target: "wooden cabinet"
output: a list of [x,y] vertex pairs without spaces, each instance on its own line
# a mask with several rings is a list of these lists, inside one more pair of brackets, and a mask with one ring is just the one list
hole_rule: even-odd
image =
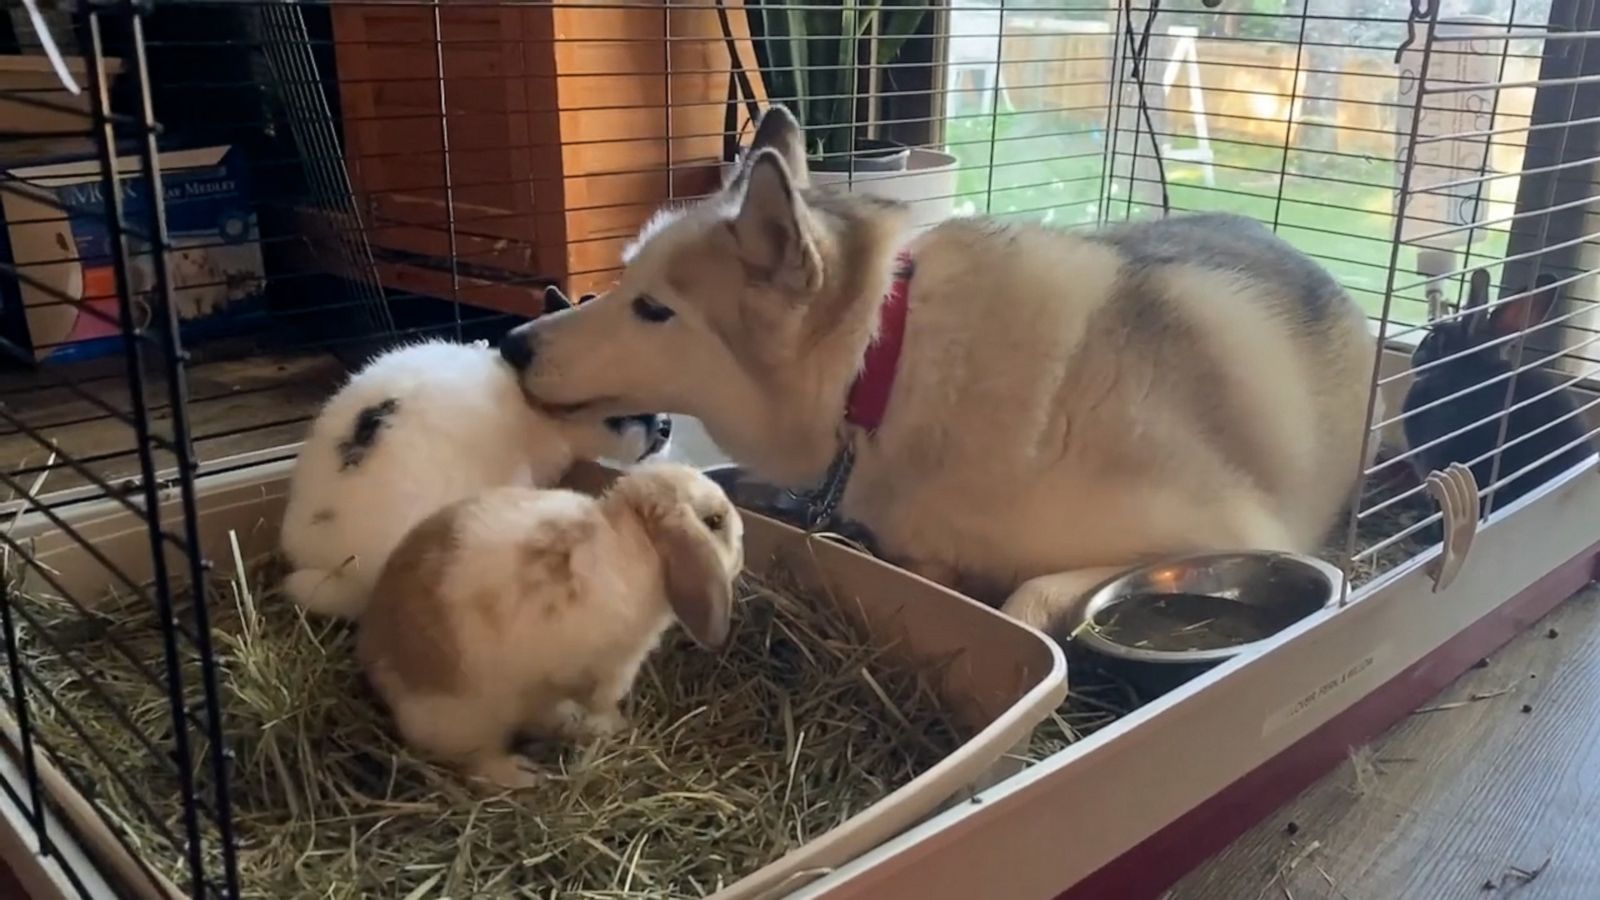
[[[559,283],[573,293],[604,289],[615,278],[621,248],[664,201],[707,193],[718,185],[730,62],[715,8],[705,0],[508,4],[446,0],[438,5],[349,4],[332,10],[346,159],[361,214],[385,286],[513,312],[535,312],[544,283]],[[753,60],[741,0],[728,0],[729,19],[744,61]],[[739,127],[749,127],[741,107]]]

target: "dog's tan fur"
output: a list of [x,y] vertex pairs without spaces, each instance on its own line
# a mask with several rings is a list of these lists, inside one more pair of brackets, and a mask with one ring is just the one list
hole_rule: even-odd
[[[977,218],[951,220],[913,239],[903,208],[873,198],[810,190],[794,120],[779,111],[765,116],[747,160],[721,193],[695,206],[664,212],[640,237],[616,288],[579,309],[539,320],[507,338],[535,342],[523,387],[538,403],[591,406],[606,414],[656,408],[697,416],[724,451],[759,476],[797,487],[816,483],[840,447],[844,399],[874,332],[897,250],[908,247],[915,261],[904,347],[886,419],[876,433],[862,440],[840,512],[870,528],[886,555],[923,574],[999,601],[1021,619],[1057,631],[1073,623],[1083,591],[1121,568],[1167,554],[1239,547],[1312,551],[1349,498],[1359,464],[1375,347],[1359,308],[1323,273],[1285,245],[1232,219],[1196,220],[1152,231],[1136,225],[1085,235]],[[643,295],[674,311],[666,322],[646,322],[632,307]],[[1190,238],[1207,253],[1184,251]]]

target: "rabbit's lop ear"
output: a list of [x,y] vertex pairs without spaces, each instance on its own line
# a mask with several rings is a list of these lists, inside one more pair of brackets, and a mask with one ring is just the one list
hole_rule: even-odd
[[687,505],[672,514],[661,526],[656,539],[663,562],[667,596],[677,618],[700,645],[713,649],[719,648],[726,642],[731,626],[731,613],[733,602],[731,580],[718,556],[713,538]]
[[1560,288],[1552,286],[1560,279],[1550,274],[1541,274],[1536,282],[1535,288],[1499,305],[1489,315],[1489,330],[1491,337],[1503,337],[1510,336],[1537,326],[1549,317],[1559,296]]

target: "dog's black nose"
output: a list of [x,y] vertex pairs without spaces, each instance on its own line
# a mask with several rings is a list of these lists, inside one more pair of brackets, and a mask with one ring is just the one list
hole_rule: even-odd
[[526,369],[532,363],[534,356],[534,350],[531,336],[508,334],[499,342],[499,352],[503,359],[514,368],[520,371]]

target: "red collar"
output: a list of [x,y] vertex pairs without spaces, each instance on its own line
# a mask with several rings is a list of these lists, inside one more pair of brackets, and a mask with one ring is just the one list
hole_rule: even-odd
[[897,255],[893,280],[880,306],[878,331],[865,353],[861,368],[848,393],[845,420],[870,432],[876,430],[882,423],[896,375],[903,344],[908,305],[909,284],[914,272],[914,263],[909,253],[904,250]]

